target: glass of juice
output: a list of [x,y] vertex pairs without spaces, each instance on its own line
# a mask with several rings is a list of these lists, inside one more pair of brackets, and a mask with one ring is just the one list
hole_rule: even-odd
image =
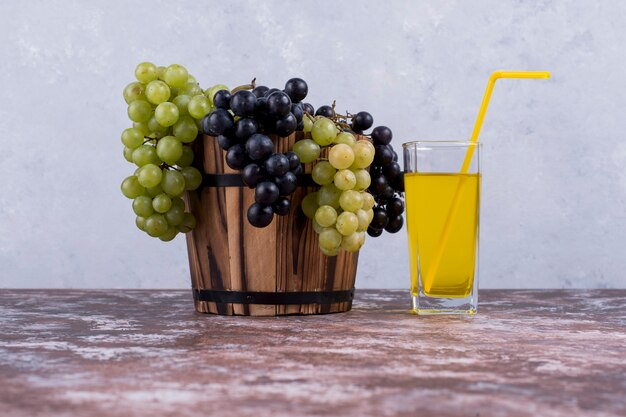
[[[439,314],[475,314],[477,310],[478,288],[478,250],[481,177],[480,164],[480,144],[468,141],[416,141],[403,144],[405,175],[405,194],[413,312],[420,315]],[[472,160],[467,172],[460,172],[467,155]]]

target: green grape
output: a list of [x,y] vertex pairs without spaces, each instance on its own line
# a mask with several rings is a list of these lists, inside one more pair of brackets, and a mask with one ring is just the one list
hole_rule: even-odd
[[158,80],[154,80],[147,84],[145,94],[149,102],[156,105],[167,101],[171,95],[171,91],[169,87],[165,82]]
[[168,127],[161,125],[157,120],[155,115],[153,115],[147,123],[149,129],[150,129],[151,133],[159,135],[162,137],[165,136],[168,131]]
[[166,72],[167,68],[164,66],[158,66],[157,69],[158,80],[164,81],[165,70]]
[[341,208],[346,211],[355,212],[361,208],[363,203],[363,199],[361,193],[357,191],[351,190],[346,190],[340,195],[339,201]]
[[175,226],[170,226],[165,233],[164,233],[158,237],[161,241],[168,242],[174,239],[178,234],[179,233],[178,228],[174,227]]
[[189,76],[188,72],[186,68],[178,64],[171,64],[166,70],[164,74],[163,79],[169,86],[179,88],[184,87],[187,83]]
[[178,109],[176,105],[170,102],[163,102],[156,107],[154,115],[156,120],[160,125],[165,126],[171,126],[175,124],[179,117]]
[[145,164],[141,169],[138,175],[138,179],[140,184],[145,187],[153,187],[159,185],[163,177],[163,173],[161,169],[157,165],[151,164]]
[[133,122],[133,128],[139,130],[144,137],[148,136],[152,133],[148,126],[146,122]]
[[195,77],[193,75],[189,74],[187,81],[187,83],[197,83],[197,81]]
[[175,97],[172,101],[178,108],[180,117],[181,116],[187,115],[189,114],[188,110],[188,106],[191,99],[191,97],[183,94],[184,95],[179,95]]
[[310,117],[309,117],[305,115],[303,118],[303,132],[308,133],[306,132],[311,132],[313,126],[313,122]]
[[158,237],[164,234],[168,230],[169,226],[165,218],[162,214],[153,214],[146,218],[144,229],[150,236],[154,237]]
[[315,221],[320,225],[324,227],[329,227],[335,224],[338,218],[336,210],[332,207],[328,205],[321,205],[317,210],[315,214]]
[[132,121],[137,122],[147,122],[150,118],[152,114],[152,107],[147,101],[141,100],[133,100],[128,106],[127,112],[128,116]]
[[302,201],[301,206],[304,213],[307,217],[313,219],[317,210],[319,206],[317,202],[318,198],[318,192],[313,192],[306,195]]
[[337,135],[337,136],[334,141],[335,144],[345,144],[351,147],[356,143],[356,139],[353,134],[352,134],[348,132],[342,132]]
[[198,128],[194,120],[189,116],[183,116],[179,118],[178,122],[174,124],[173,128],[173,132],[174,136],[182,142],[187,143],[193,142],[196,138],[198,134]]
[[201,119],[212,110],[212,106],[207,97],[202,94],[199,94],[192,97],[188,105],[188,111],[190,115],[196,119]]
[[132,158],[134,163],[139,167],[141,167],[147,164],[153,164],[157,165],[161,163],[161,162],[157,155],[156,148],[151,145],[145,144],[134,150]]
[[178,160],[180,159],[183,154],[183,146],[179,140],[173,136],[166,136],[159,140],[156,147],[157,155],[160,159],[169,165],[175,165]]
[[142,63],[138,64],[135,70],[135,75],[138,81],[142,83],[148,83],[151,81],[158,79],[158,75],[157,68],[153,63],[147,62]]
[[123,155],[126,160],[131,163],[133,163],[132,154],[133,156],[134,149],[128,148],[129,147],[124,147],[123,151]]
[[150,216],[154,211],[152,204],[152,200],[150,197],[143,195],[137,197],[133,200],[132,207],[135,214],[139,216],[146,217]]
[[172,201],[170,197],[164,193],[162,193],[153,198],[152,203],[153,210],[159,213],[165,213],[170,210],[172,205]]
[[186,207],[183,199],[179,197],[171,197],[172,203],[172,207],[177,207],[184,211]]
[[350,235],[344,237],[341,245],[341,249],[343,249],[349,252],[357,252],[362,246],[364,242],[364,236],[365,238],[364,232],[355,232]]
[[345,211],[337,216],[336,223],[336,227],[339,232],[344,236],[348,236],[354,233],[357,229],[359,225],[357,215],[351,212]]
[[143,144],[144,137],[139,129],[133,128],[128,128],[123,131],[121,138],[123,144],[128,148],[135,149]]
[[317,234],[320,234],[326,228],[320,225],[313,219],[312,223],[313,229]]
[[197,169],[193,167],[186,167],[181,170],[181,172],[185,180],[185,190],[194,190],[198,188],[201,184],[203,179],[201,172]]
[[315,182],[320,185],[324,185],[329,184],[333,182],[336,169],[327,161],[319,161],[313,168],[312,173],[312,177]]
[[196,225],[196,220],[194,216],[190,213],[185,211],[183,220],[179,226],[178,224],[178,230],[183,233],[187,233],[194,229]]
[[375,151],[373,145],[369,142],[365,140],[356,142],[352,149],[354,153],[354,161],[351,168],[356,169],[361,169],[366,168],[372,164],[375,155]]
[[333,256],[337,256],[339,253],[340,248],[330,251],[323,248],[320,248],[320,251],[325,255],[330,257]]
[[371,223],[374,217],[374,214],[373,209],[367,209],[366,212],[368,216],[369,221],[368,224]]
[[137,82],[132,82],[125,87],[123,91],[123,96],[127,104],[129,104],[135,100],[147,100],[145,94],[145,84]]
[[368,210],[373,208],[375,204],[375,200],[373,196],[369,193],[365,191],[362,195],[363,200],[363,204],[362,208],[365,210]]
[[185,87],[180,89],[178,93],[183,95],[187,95],[191,97],[193,97],[197,95],[201,95],[203,94],[203,90],[201,89],[197,83],[187,83]]
[[329,154],[329,161],[332,166],[339,170],[346,169],[350,167],[353,164],[355,156],[353,150],[349,145],[343,144],[337,144],[330,149]]
[[122,194],[126,197],[130,199],[134,199],[139,196],[143,195],[146,191],[144,187],[140,184],[137,177],[134,175],[125,178],[122,183],[121,188]]
[[314,141],[321,146],[327,146],[331,144],[337,135],[338,131],[333,121],[327,118],[323,117],[314,122],[311,132],[311,135]]
[[329,205],[337,210],[340,207],[339,200],[342,191],[338,189],[333,183],[326,185],[321,187],[317,193],[317,204],[320,206],[325,205]]
[[356,184],[356,176],[351,170],[347,169],[343,169],[336,172],[334,179],[334,183],[337,188],[341,190],[350,190],[354,188]]
[[[358,226],[357,231],[359,232],[366,231],[368,227],[371,222],[371,220],[367,211],[362,209],[358,209],[355,214],[356,214],[358,221]],[[373,215],[373,210],[372,213]]]
[[165,213],[165,217],[169,225],[174,226],[178,226],[183,222],[184,218],[184,205],[181,207],[174,204],[175,199],[181,199],[176,197],[172,199],[172,207]]
[[175,170],[169,170],[164,170],[161,182],[161,186],[165,192],[170,196],[179,196],[183,194],[185,190],[185,181],[183,175],[179,172]]
[[156,197],[158,195],[163,193],[163,191],[160,185],[156,185],[158,186],[150,187],[146,188],[146,193],[152,198]]
[[359,191],[365,190],[369,187],[371,183],[371,179],[370,175],[368,171],[364,169],[359,169],[355,171],[354,172],[356,178],[356,182],[355,189]]
[[192,149],[188,146],[183,145],[182,148],[182,156],[177,160],[176,164],[180,167],[186,167],[192,164],[194,158],[194,154]]
[[220,90],[229,90],[228,86],[221,84],[217,84],[219,85],[215,85],[204,91],[205,96],[209,99],[212,105],[213,103],[213,98],[216,92]]
[[342,243],[343,236],[334,228],[324,228],[319,235],[319,246],[323,249],[329,251],[333,251],[340,248]]
[[192,117],[192,120],[194,120],[195,123],[199,132],[202,132],[202,119],[194,119]]
[[135,220],[136,225],[139,230],[144,231],[146,218],[141,216],[136,216],[136,222]]
[[314,161],[320,156],[321,150],[320,146],[314,141],[310,139],[305,139],[296,142],[293,146],[293,151],[297,154],[299,158],[302,163],[309,163]]

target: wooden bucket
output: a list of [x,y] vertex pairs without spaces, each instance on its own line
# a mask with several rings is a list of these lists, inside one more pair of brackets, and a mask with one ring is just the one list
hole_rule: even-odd
[[[247,209],[254,201],[254,190],[244,186],[215,186],[216,179],[236,180],[238,176],[227,177],[222,174],[238,174],[225,164],[225,155],[214,137],[205,136],[194,143],[197,166],[205,174],[205,182],[199,189],[186,195],[186,203],[197,220],[197,227],[186,236],[195,306],[197,312],[227,315],[269,316],[321,314],[350,311],[354,291],[358,254],[341,251],[337,257],[327,257],[319,251],[317,235],[313,229],[312,221],[305,216],[300,207],[300,203],[307,193],[318,188],[299,186],[291,197],[291,212],[286,216],[276,216],[267,228],[255,228],[247,222]],[[286,138],[273,138],[278,152],[286,152],[304,134],[297,132]],[[312,164],[307,164],[304,172],[310,172]]]

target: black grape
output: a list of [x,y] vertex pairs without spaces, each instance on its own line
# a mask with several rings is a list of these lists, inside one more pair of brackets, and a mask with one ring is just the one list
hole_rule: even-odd
[[255,107],[257,99],[255,95],[251,92],[246,90],[241,90],[233,94],[230,101],[230,106],[233,112],[237,115],[241,117],[253,116],[255,111]]
[[288,158],[284,154],[280,153],[275,153],[270,156],[265,162],[264,167],[267,173],[271,176],[279,177],[283,175],[289,171],[290,166]]
[[210,113],[203,118],[201,123],[203,132],[209,135],[216,136],[221,134],[233,127],[234,123],[233,117],[227,110],[223,109],[216,109]]
[[298,125],[296,118],[293,113],[288,113],[286,116],[276,121],[274,129],[275,133],[279,136],[284,137],[288,136],[295,131]]
[[278,198],[280,193],[277,185],[270,181],[263,181],[257,184],[255,192],[255,201],[258,203],[269,205],[274,203]]
[[386,227],[389,219],[385,210],[381,207],[376,207],[373,209],[374,215],[370,227],[376,229],[382,229]]
[[263,179],[262,170],[256,163],[252,163],[245,166],[241,172],[243,182],[250,188],[255,188],[258,183]]
[[249,208],[247,213],[247,217],[250,224],[255,227],[262,228],[268,226],[271,222],[273,218],[273,212],[272,207],[257,203],[253,203]]
[[240,118],[235,124],[235,136],[242,141],[245,140],[258,131],[258,125],[257,121],[251,118]]
[[362,111],[353,116],[352,123],[352,128],[356,131],[364,131],[370,128],[373,124],[373,118],[371,114],[364,111]]
[[241,144],[235,144],[229,148],[226,154],[226,161],[228,166],[233,169],[240,170],[246,165],[247,161],[246,152],[244,148]]
[[309,103],[302,103],[304,112],[305,112],[312,116],[314,115],[315,111],[314,107]]
[[375,145],[375,153],[374,164],[381,166],[386,166],[393,162],[393,155],[391,151],[387,146],[383,145]]
[[388,127],[384,126],[377,126],[372,132],[371,136],[373,140],[375,145],[387,145],[391,142],[392,138],[392,131]]
[[271,139],[267,135],[257,133],[253,135],[246,141],[245,148],[247,152],[251,159],[257,161],[262,160],[266,158],[271,155],[274,150],[274,145]]
[[285,116],[290,112],[292,103],[288,95],[281,91],[277,91],[268,96],[268,111],[270,115],[277,118],[281,118]]
[[216,108],[220,108],[228,110],[230,107],[231,93],[227,90],[220,90],[215,93],[213,100],[213,102]]
[[372,237],[377,237],[381,235],[383,231],[383,229],[378,229],[372,228],[370,225],[367,230],[368,235]]
[[315,111],[315,116],[322,116],[327,117],[329,118],[334,116],[334,111],[331,106],[328,105],[324,105],[317,109],[316,113]]
[[277,200],[272,206],[272,208],[275,214],[282,216],[289,214],[291,204],[289,199],[285,197],[281,197],[277,199]]
[[383,167],[383,172],[386,177],[390,180],[394,180],[397,176],[402,174],[402,171],[400,166],[397,162],[393,161],[388,165]]
[[238,142],[236,140],[229,136],[224,135],[220,135],[217,137],[218,143],[219,145],[222,149],[227,150],[232,146]]
[[401,230],[404,221],[402,216],[400,214],[399,216],[391,217],[388,222],[385,228],[386,231],[390,233],[395,233]]
[[265,86],[258,86],[252,90],[252,93],[258,98],[259,98],[263,97],[265,93],[269,90],[269,88]]
[[284,91],[290,98],[294,102],[299,102],[303,100],[307,96],[308,92],[308,85],[303,79],[299,78],[292,78],[286,82]]
[[289,151],[284,154],[287,158],[289,161],[289,169],[292,170],[299,166],[301,164],[300,160],[298,156],[295,152],[291,151]]
[[389,216],[391,217],[395,217],[401,215],[404,211],[404,205],[403,200],[397,197],[393,197],[386,205],[386,210]]
[[297,178],[295,174],[291,172],[286,172],[284,175],[275,177],[274,180],[275,183],[279,189],[280,195],[285,196],[291,195],[297,187]]

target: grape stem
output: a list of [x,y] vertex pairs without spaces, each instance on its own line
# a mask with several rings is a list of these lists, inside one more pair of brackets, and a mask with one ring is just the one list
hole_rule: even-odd
[[248,84],[241,85],[239,86],[234,88],[231,92],[231,94],[233,94],[239,91],[244,90],[254,90],[252,89],[256,88],[256,77]]

